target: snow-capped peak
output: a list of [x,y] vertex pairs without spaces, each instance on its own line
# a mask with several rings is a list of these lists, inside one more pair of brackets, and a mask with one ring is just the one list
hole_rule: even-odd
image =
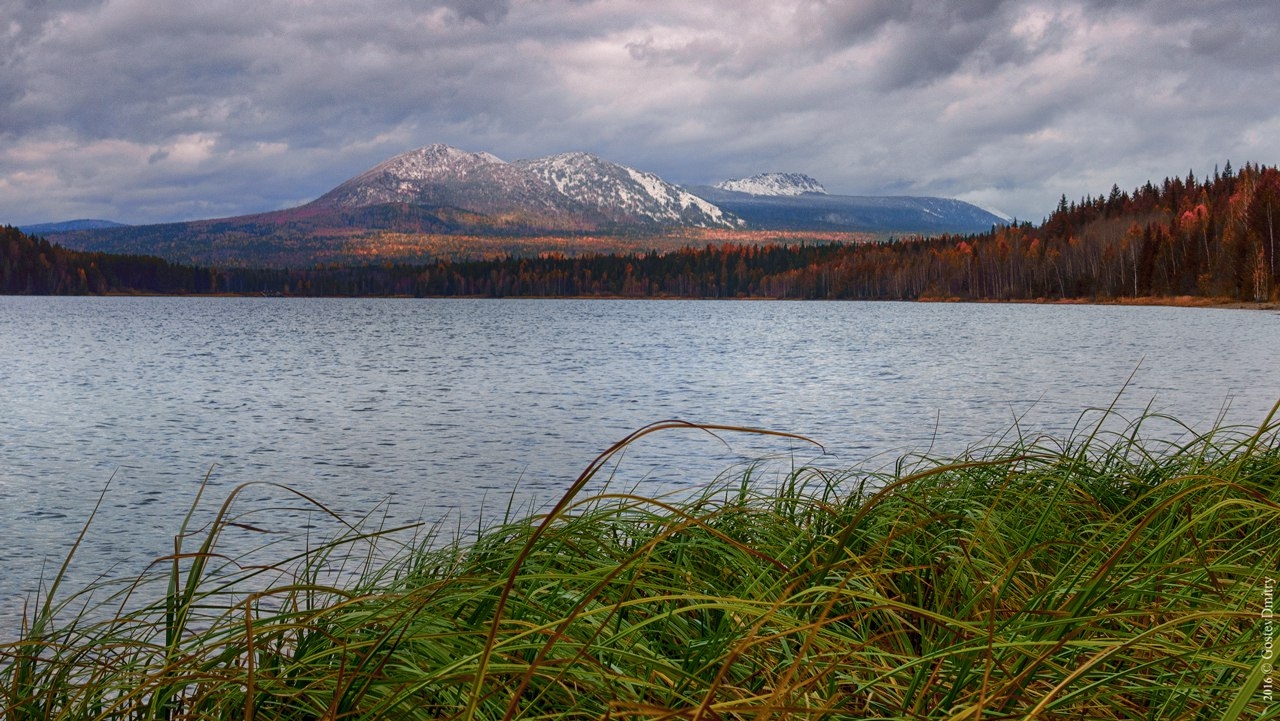
[[508,163],[489,153],[472,153],[438,143],[397,155],[335,188],[316,202],[325,205],[354,208],[391,203],[406,203],[434,207],[450,207],[504,219],[523,218],[525,223],[541,223],[548,227],[589,227],[602,224],[623,225],[635,223],[713,227],[737,227],[743,221],[653,174],[612,163],[582,151]]
[[501,159],[487,152],[473,153],[442,144],[433,144],[397,155],[372,168],[364,176],[382,175],[395,177],[404,180],[424,180],[443,175],[449,175],[472,170],[480,166],[506,164]]
[[[495,212],[493,198],[498,197],[528,201],[529,207],[539,209],[557,206],[557,200],[537,197],[544,194],[543,184],[514,166],[487,152],[474,153],[441,144],[433,144],[397,155],[342,184],[321,198],[318,202],[346,207],[360,207],[388,203],[415,203],[425,205],[442,205],[489,210]],[[474,197],[478,188],[484,188],[479,197]],[[509,203],[501,206],[506,210]]]
[[796,196],[808,193],[827,194],[826,190],[818,181],[807,175],[798,173],[774,173],[757,174],[748,178],[722,181],[712,186],[718,189],[755,195],[772,196]]
[[725,213],[718,207],[663,180],[657,175],[607,161],[585,152],[570,152],[537,159],[518,161],[514,164],[537,175],[562,193],[577,201],[598,209],[616,220],[641,219],[661,223],[683,223],[698,226],[735,226],[741,224],[739,220]]
[[599,176],[609,174],[614,165],[588,153],[575,151],[529,160],[515,161],[515,165],[533,173],[552,185],[562,193],[571,196],[580,195],[586,186],[598,181]]

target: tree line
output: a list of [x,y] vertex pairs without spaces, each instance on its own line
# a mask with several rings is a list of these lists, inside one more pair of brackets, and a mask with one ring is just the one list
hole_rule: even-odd
[[173,264],[157,257],[142,255],[121,255],[72,251],[51,243],[42,238],[26,235],[17,228],[6,226],[0,229],[0,294],[62,295],[124,293],[207,293],[219,290],[219,272],[210,269]]
[[1276,236],[1280,220],[1280,173],[1276,168],[1248,164],[1237,174],[1229,164],[1200,180],[1190,171],[1185,178],[1167,178],[1159,185],[1150,182],[1128,193],[1114,185],[1109,195],[1069,202],[1064,196],[1051,216],[1038,227],[1023,224],[1000,228],[979,237],[944,240],[928,247],[925,257],[902,256],[895,272],[906,296],[938,296],[1003,299],[1165,297],[1186,295],[1256,301],[1280,299]]
[[627,297],[901,299],[1101,299],[1188,295],[1252,301],[1280,299],[1276,236],[1280,222],[1280,170],[1248,163],[1237,173],[1229,164],[1200,180],[1193,172],[1125,192],[1115,185],[1109,194],[1072,201],[1063,196],[1054,212],[1039,226],[1019,222],[978,235],[900,238],[860,244],[794,242],[764,246],[728,243],[661,253],[568,256],[561,254],[407,265],[297,269],[202,268],[168,263],[157,258],[70,251],[6,226],[0,234],[0,292],[50,294],[145,292],[156,293],[256,293],[305,296],[620,296]]

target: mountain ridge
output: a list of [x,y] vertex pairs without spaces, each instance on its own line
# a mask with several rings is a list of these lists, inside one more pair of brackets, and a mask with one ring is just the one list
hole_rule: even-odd
[[37,235],[51,233],[58,233],[85,230],[96,230],[100,229],[130,227],[126,224],[100,219],[75,219],[71,220],[17,226],[24,233]]
[[691,186],[689,190],[746,221],[749,227],[794,231],[833,232],[868,232],[898,234],[976,233],[989,231],[993,227],[1007,224],[1007,220],[973,204],[954,199],[929,196],[856,196],[814,193],[792,195],[751,193],[727,190],[713,186]]
[[739,227],[742,223],[715,206],[654,174],[611,162],[585,152],[569,152],[535,159],[516,161],[516,165],[532,172],[566,195],[595,208],[616,223],[639,219],[697,227]]
[[653,174],[607,161],[585,152],[572,152],[509,163],[486,152],[473,153],[437,143],[400,154],[343,183],[312,204],[349,209],[389,203],[405,203],[434,207],[452,207],[488,215],[519,215],[546,229],[587,228],[627,225],[686,225],[696,227],[735,227],[742,224],[710,204]]
[[[1001,220],[974,206],[950,199],[855,199],[816,191],[820,183],[803,174],[762,174],[743,187],[771,194],[752,194],[714,188],[673,185],[657,175],[577,151],[510,163],[492,154],[433,144],[395,155],[362,172],[310,202],[296,207],[251,215],[144,226],[74,230],[49,235],[71,249],[123,253],[155,254],[178,262],[244,265],[349,262],[382,257],[425,257],[444,244],[456,258],[467,255],[465,238],[531,238],[550,235],[601,234],[612,237],[665,237],[664,248],[685,231],[817,231],[837,233],[983,232]],[[424,240],[429,236],[458,238],[447,243]],[[379,251],[382,237],[397,246]],[[527,253],[534,243],[512,244]]]

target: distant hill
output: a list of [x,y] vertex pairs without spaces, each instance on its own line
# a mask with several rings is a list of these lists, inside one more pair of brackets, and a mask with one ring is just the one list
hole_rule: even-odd
[[716,186],[696,186],[688,189],[724,211],[744,220],[749,227],[782,230],[922,234],[987,232],[994,226],[1007,224],[1008,220],[969,203],[948,198],[901,196],[845,196],[812,191],[796,192],[777,192],[774,186],[764,186],[765,192],[741,192],[725,188],[761,189],[758,177],[741,181],[727,181]]
[[794,173],[779,173],[774,172],[758,174],[747,178],[726,180],[713,184],[714,189],[763,196],[793,196],[816,193],[827,194],[826,189],[818,181],[804,174]]
[[685,189],[652,174],[581,152],[508,163],[488,153],[476,153],[436,144],[399,154],[354,177],[310,203],[295,208],[240,217],[129,227],[66,227],[38,231],[71,249],[118,253],[153,254],[175,262],[229,266],[288,266],[425,260],[444,252],[449,258],[514,251],[491,242],[476,244],[470,238],[529,238],[560,236],[542,249],[527,241],[517,244],[521,253],[563,250],[563,237],[668,238],[696,228],[707,232],[762,231],[889,232],[916,233],[987,231],[1001,219],[964,202],[937,198],[860,198],[826,195],[818,181],[800,174],[768,173],[724,185],[750,192],[709,188]]
[[127,225],[108,220],[90,219],[79,219],[67,221],[54,222],[31,225],[19,226],[19,230],[31,235],[36,235],[86,230],[129,227]]

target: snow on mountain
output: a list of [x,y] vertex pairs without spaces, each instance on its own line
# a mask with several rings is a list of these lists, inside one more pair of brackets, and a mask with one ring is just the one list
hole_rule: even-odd
[[506,164],[499,158],[486,152],[476,153],[465,151],[442,144],[434,144],[391,157],[353,180],[362,181],[382,176],[388,176],[407,181],[435,180],[472,172],[485,167]]
[[455,207],[487,214],[531,214],[541,220],[556,219],[565,222],[582,211],[581,207],[562,194],[549,189],[543,181],[524,170],[489,153],[473,153],[444,145],[435,144],[400,154],[345,182],[315,202],[324,205],[353,208],[392,203]]
[[826,190],[818,181],[807,175],[798,173],[775,173],[760,173],[748,178],[728,180],[717,183],[712,186],[721,190],[765,196],[796,196],[804,194],[827,194]]
[[500,159],[487,153],[472,153],[440,144],[435,144],[397,155],[340,185],[324,197],[335,204],[350,207],[399,202],[418,202],[433,186],[486,178],[506,164]]
[[1013,222],[1015,218],[999,209],[992,206],[980,203],[971,203],[982,210],[995,216],[1001,220],[1005,224],[1009,224]]
[[663,180],[656,175],[606,161],[588,153],[572,152],[537,159],[516,161],[516,165],[539,177],[568,197],[600,212],[612,222],[645,221],[663,224],[682,224],[703,227],[734,227],[742,223],[714,205]]
[[736,227],[740,222],[710,203],[662,180],[658,176],[608,162],[587,153],[571,153],[508,163],[488,153],[474,153],[442,145],[432,145],[398,155],[343,183],[315,202],[325,207],[351,208],[397,203],[437,207],[446,206],[503,218],[517,218],[546,227],[589,227],[601,224],[650,223],[700,226]]
[[493,229],[546,230],[584,230],[635,225],[658,225],[735,228],[743,227],[815,230],[879,230],[903,232],[978,232],[1004,220],[967,203],[941,198],[879,198],[830,195],[814,178],[798,173],[764,173],[747,178],[722,182],[713,187],[678,187],[651,173],[616,164],[587,153],[574,152],[508,163],[488,153],[474,153],[442,145],[432,145],[398,155],[347,181],[313,203],[312,210],[337,210],[346,214],[381,205],[404,205],[391,214],[426,213],[440,221]]

